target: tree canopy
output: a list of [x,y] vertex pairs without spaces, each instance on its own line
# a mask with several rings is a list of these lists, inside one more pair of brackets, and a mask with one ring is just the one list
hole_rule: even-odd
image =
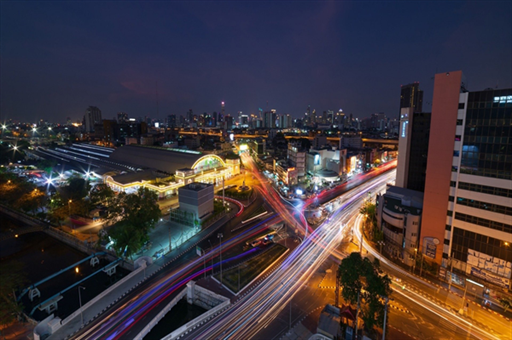
[[112,205],[118,210],[112,210],[112,214],[111,218],[118,216],[123,219],[110,231],[110,236],[114,241],[114,248],[119,256],[129,257],[138,251],[149,239],[148,234],[155,226],[161,216],[161,211],[157,203],[158,196],[153,192],[146,188],[139,188],[137,194],[121,194],[117,196],[117,202]]
[[26,277],[21,263],[14,261],[9,262],[0,263],[0,325],[7,325],[13,322],[18,315],[22,312],[22,305],[17,302],[13,292],[23,287],[23,285],[27,283]]
[[342,296],[344,300],[353,305],[357,304],[358,296],[360,293],[360,317],[364,322],[366,330],[371,330],[375,326],[383,327],[384,317],[384,297],[389,297],[391,290],[390,286],[391,280],[387,275],[384,276],[380,275],[380,265],[378,260],[372,261],[367,258],[362,258],[359,252],[353,252],[347,258],[343,259],[338,269],[338,274],[340,286],[342,290]]

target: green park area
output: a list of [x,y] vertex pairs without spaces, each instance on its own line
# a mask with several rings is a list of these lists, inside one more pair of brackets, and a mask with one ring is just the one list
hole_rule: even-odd
[[237,199],[244,200],[248,199],[252,196],[253,192],[253,188],[249,188],[248,190],[240,190],[240,188],[232,188],[225,190],[225,195],[232,198]]
[[[285,252],[287,248],[279,244],[274,244],[258,255],[251,259],[227,270],[223,271],[222,283],[230,289],[231,291],[236,293],[242,289],[275,261]],[[214,276],[215,278],[220,281],[220,273]]]

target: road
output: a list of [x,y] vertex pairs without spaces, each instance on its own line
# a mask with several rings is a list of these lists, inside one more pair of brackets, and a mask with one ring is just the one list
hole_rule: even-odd
[[[215,260],[219,254],[219,244],[216,236],[212,236],[213,247],[209,248],[212,244],[207,238],[199,243],[201,249],[208,249],[204,257],[198,257],[193,250],[183,255],[174,265],[174,270],[166,269],[133,291],[114,305],[105,313],[81,330],[75,337],[81,339],[111,339],[135,336],[177,293],[188,281],[202,277],[204,273],[213,270],[218,271],[219,263]],[[222,243],[223,265],[231,265],[243,260],[258,252],[258,248],[252,248],[246,251],[242,251],[239,245],[265,230],[271,225],[281,220],[274,215],[270,215],[266,220],[250,222],[243,229],[233,230],[244,217],[240,216],[227,223],[221,230],[226,236]],[[235,255],[230,257],[230,252]],[[251,208],[247,213],[251,214]]]
[[294,250],[284,262],[260,286],[253,290],[252,294],[247,295],[223,315],[215,319],[199,330],[190,334],[187,338],[207,339],[220,338],[236,339],[265,338],[271,333],[276,332],[270,325],[286,308],[295,295],[309,279],[321,264],[327,259],[344,237],[344,233],[349,230],[347,226],[357,213],[360,207],[360,203],[367,191],[376,191],[385,186],[387,182],[393,178],[394,173],[390,173],[368,181],[361,185],[360,189],[343,194],[340,198],[342,205],[334,213]]
[[[512,339],[512,325],[509,321],[481,308],[475,304],[469,303],[466,312],[463,307],[467,300],[463,302],[463,299],[454,294],[449,293],[430,283],[417,277],[398,267],[382,256],[364,240],[363,243],[365,248],[371,256],[379,259],[383,270],[395,279],[393,284],[394,296],[399,296],[402,301],[409,301],[410,309],[419,315],[425,315],[427,310],[438,317],[434,318],[444,324],[449,320],[451,328],[455,327],[454,336],[463,332],[481,339]],[[410,333],[420,336],[424,333],[413,326],[409,329]],[[358,240],[360,239],[360,229],[361,217],[358,224],[355,228],[355,235]],[[401,284],[396,284],[396,278],[399,278]],[[460,312],[461,308],[463,311],[462,315]]]

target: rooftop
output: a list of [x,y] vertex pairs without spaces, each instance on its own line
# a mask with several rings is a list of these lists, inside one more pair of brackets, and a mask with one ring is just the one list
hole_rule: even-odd
[[180,190],[184,189],[188,190],[199,191],[203,190],[208,187],[213,187],[213,185],[211,184],[195,182],[190,184],[189,184],[181,188]]

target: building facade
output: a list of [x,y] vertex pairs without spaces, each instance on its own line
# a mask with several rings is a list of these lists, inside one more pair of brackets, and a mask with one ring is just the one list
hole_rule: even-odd
[[401,86],[400,109],[400,114],[402,108],[413,108],[412,112],[414,113],[418,112],[422,112],[423,95],[423,91],[419,89],[419,82],[415,82],[410,84],[404,85]]
[[179,189],[179,209],[188,213],[193,214],[194,218],[200,221],[203,220],[213,212],[214,208],[213,204],[214,198],[214,187],[212,184],[198,183],[192,183],[180,188]]
[[97,124],[101,124],[102,122],[102,117],[101,110],[98,108],[94,106],[89,106],[86,110],[84,117],[84,121],[85,131],[88,133],[94,132],[94,125]]
[[512,253],[512,131],[512,89],[497,90],[493,89],[476,92],[467,92],[464,87],[461,71],[436,74],[435,80],[425,193],[423,225],[420,242],[422,248],[436,243],[436,252],[431,258],[448,269],[454,268],[453,273],[447,272],[451,280],[457,281],[460,276],[466,276],[495,288],[511,289]]
[[296,168],[298,177],[302,177],[305,176],[306,170],[306,151],[301,149],[300,143],[289,143],[287,153],[288,160],[291,165]]

